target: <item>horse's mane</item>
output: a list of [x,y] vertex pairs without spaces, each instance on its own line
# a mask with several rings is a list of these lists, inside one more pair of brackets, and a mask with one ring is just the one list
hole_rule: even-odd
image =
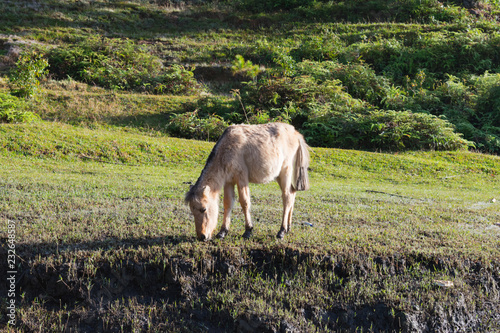
[[228,130],[226,129],[220,137],[215,145],[212,150],[199,177],[194,185],[190,187],[189,191],[186,193],[184,201],[187,204],[193,200],[197,193],[200,186],[200,184],[205,174],[208,167],[212,162],[217,152],[218,148],[220,144],[223,140]]

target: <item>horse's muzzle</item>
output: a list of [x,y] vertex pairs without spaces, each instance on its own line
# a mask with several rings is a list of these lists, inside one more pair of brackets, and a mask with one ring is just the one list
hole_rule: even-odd
[[202,234],[198,236],[198,240],[205,242],[209,241],[210,239],[210,237],[208,237],[203,234]]

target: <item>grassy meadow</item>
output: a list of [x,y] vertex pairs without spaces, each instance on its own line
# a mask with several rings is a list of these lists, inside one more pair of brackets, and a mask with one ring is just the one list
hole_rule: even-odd
[[[465,323],[486,331],[495,331],[495,301],[498,296],[497,279],[500,228],[498,202],[500,160],[496,157],[467,152],[416,152],[389,154],[317,148],[312,149],[311,190],[300,193],[297,199],[292,232],[282,242],[275,239],[281,214],[280,190],[275,183],[251,186],[255,231],[252,239],[245,241],[240,237],[244,230],[243,214],[236,205],[231,232],[225,240],[206,243],[196,241],[191,213],[183,203],[183,195],[198,176],[213,144],[174,138],[152,138],[143,134],[115,132],[101,129],[78,129],[70,125],[45,123],[33,125],[3,125],[2,141],[1,216],[3,225],[14,220],[19,277],[17,325],[7,330],[35,331],[231,331],[249,326],[254,330],[270,330],[282,327],[291,327],[300,331],[351,330],[353,323],[364,331],[412,331],[424,322],[440,325],[437,320],[462,315]],[[20,133],[45,137],[45,151],[34,146],[22,154],[6,149],[12,136]],[[57,153],[66,135],[80,142],[69,146],[63,157]],[[436,280],[453,281],[453,288],[439,288]],[[125,162],[111,147],[129,154]],[[89,150],[103,152],[88,157]],[[150,146],[146,153],[138,147]]]
[[[0,272],[16,271],[14,294],[5,282],[0,289],[0,332],[500,332],[500,150],[498,22],[499,4],[480,0],[474,8],[465,8],[460,1],[276,1],[197,2],[145,1],[72,1],[9,2],[0,14]],[[258,123],[281,120],[295,125],[311,144],[310,190],[297,195],[291,232],[277,241],[282,209],[278,184],[250,185],[255,228],[251,239],[243,240],[244,218],[237,202],[227,238],[206,243],[196,241],[193,218],[183,196],[197,179],[218,136],[228,124],[241,122]],[[15,268],[9,249],[11,235],[15,236]],[[15,323],[8,315],[10,301],[15,300]],[[20,70],[25,53],[25,71]]]

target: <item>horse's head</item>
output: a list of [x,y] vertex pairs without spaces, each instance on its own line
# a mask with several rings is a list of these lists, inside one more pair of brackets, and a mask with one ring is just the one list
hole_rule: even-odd
[[197,192],[194,188],[189,191],[186,196],[186,202],[188,203],[195,220],[196,231],[198,239],[202,241],[207,241],[211,239],[213,231],[214,231],[217,225],[218,215],[218,203],[219,199],[217,193],[212,192],[209,186],[205,186]]

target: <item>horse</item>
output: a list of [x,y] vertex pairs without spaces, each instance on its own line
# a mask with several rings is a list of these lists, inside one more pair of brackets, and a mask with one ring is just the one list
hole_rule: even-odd
[[252,236],[253,225],[250,213],[250,198],[249,183],[267,183],[275,179],[282,190],[283,211],[281,228],[276,237],[281,240],[290,229],[294,203],[297,191],[304,191],[309,189],[308,169],[310,157],[308,147],[303,137],[292,125],[281,123],[270,123],[257,125],[232,125],[227,128],[214,146],[198,179],[185,195],[185,204],[189,205],[195,221],[197,238],[201,241],[211,240],[213,232],[217,225],[220,193],[224,188],[224,211],[222,227],[216,237],[222,239],[229,233],[231,214],[235,197],[235,184],[238,188],[239,200],[245,219],[245,231],[242,237],[248,239]]

